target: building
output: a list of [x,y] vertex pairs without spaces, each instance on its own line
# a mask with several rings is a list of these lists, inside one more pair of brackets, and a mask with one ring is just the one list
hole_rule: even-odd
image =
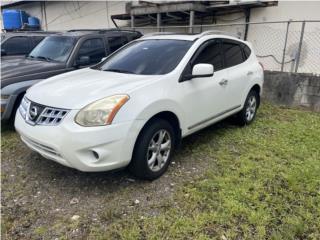
[[[320,62],[320,20],[319,15],[320,1],[281,1],[241,0],[234,0],[224,1],[217,1],[3,1],[1,5],[2,9],[18,9],[26,11],[28,14],[39,18],[42,30],[58,30],[123,27],[124,28],[133,28],[144,33],[159,31],[178,32],[198,32],[208,30],[219,30],[232,33],[240,38],[248,40],[252,43],[260,60],[268,70],[282,70],[292,72],[304,72],[320,74],[319,66]],[[289,20],[297,21],[288,23]],[[309,21],[304,24],[304,20]]]
[[27,13],[40,19],[41,25],[43,30],[66,30],[76,28],[106,28],[115,27],[115,23],[119,26],[132,26],[131,17],[135,23],[133,26],[164,25],[171,25],[175,23],[189,25],[190,13],[193,19],[193,24],[210,23],[214,24],[242,22],[250,20],[251,22],[272,21],[286,21],[290,19],[297,20],[319,20],[320,1],[265,1],[243,0],[231,0],[229,1],[2,1],[1,6],[2,9],[18,9],[26,11]]

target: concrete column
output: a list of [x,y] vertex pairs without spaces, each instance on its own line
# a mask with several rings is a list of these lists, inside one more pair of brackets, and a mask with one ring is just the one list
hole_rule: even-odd
[[46,3],[47,2],[43,1],[39,4],[41,4],[41,13],[42,17],[41,21],[42,19],[41,25],[45,27],[44,28],[47,32],[48,30],[47,16],[46,11]]
[[160,27],[161,29],[161,13],[157,13],[157,29],[159,33],[161,31]]
[[193,33],[194,18],[194,11],[190,11],[189,26],[189,33]]
[[133,30],[135,26],[134,21],[134,15],[131,15],[131,27]]

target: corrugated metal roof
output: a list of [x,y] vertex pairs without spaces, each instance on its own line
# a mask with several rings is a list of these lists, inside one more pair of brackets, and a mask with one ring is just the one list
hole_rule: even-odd
[[2,2],[1,0],[1,6],[2,8],[5,7],[17,6],[23,4],[34,2],[34,1],[17,0],[15,1],[7,0],[3,0]]

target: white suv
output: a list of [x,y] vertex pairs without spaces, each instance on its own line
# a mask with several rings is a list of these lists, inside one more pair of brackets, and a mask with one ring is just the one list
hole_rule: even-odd
[[94,67],[59,75],[35,85],[28,90],[19,108],[20,114],[16,114],[15,126],[23,141],[31,148],[45,157],[67,166],[83,171],[105,171],[128,166],[132,173],[138,177],[146,179],[154,179],[160,176],[166,171],[174,150],[179,144],[182,138],[231,115],[235,115],[241,125],[250,124],[254,119],[259,105],[263,81],[263,71],[249,43],[233,37],[206,32],[198,35],[159,34],[144,37],[128,44]]

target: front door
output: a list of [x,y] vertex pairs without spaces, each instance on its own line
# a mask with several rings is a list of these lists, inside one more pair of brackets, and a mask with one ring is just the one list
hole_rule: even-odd
[[212,121],[220,116],[224,115],[229,106],[228,101],[228,86],[226,81],[228,76],[227,70],[223,69],[223,61],[221,43],[219,39],[215,39],[207,42],[202,45],[191,60],[183,74],[191,73],[192,69],[195,64],[203,63],[212,64],[214,67],[214,75],[211,77],[195,78],[180,83],[184,97],[182,101],[183,105],[183,109],[187,118],[188,130],[195,130],[203,125]]

